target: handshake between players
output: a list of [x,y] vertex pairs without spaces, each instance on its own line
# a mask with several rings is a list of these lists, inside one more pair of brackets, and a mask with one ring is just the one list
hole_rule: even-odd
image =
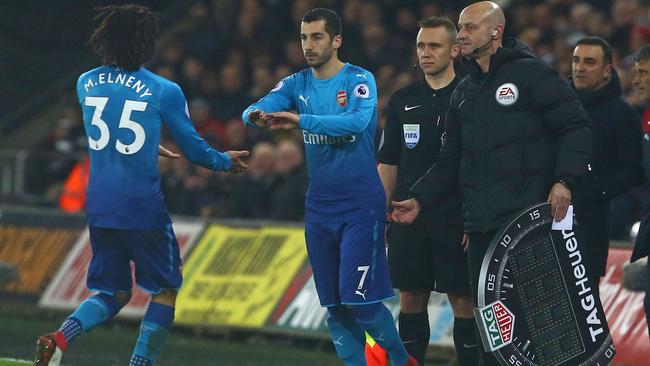
[[289,112],[279,112],[267,113],[257,109],[249,113],[249,118],[250,122],[261,128],[280,129],[288,130],[298,128],[300,120],[300,116],[297,114]]

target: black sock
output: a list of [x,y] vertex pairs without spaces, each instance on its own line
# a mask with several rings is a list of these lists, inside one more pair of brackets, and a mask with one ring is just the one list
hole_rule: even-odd
[[478,365],[479,343],[476,336],[474,318],[464,318],[454,317],[454,323],[453,334],[454,344],[456,349],[459,366],[474,366]]
[[430,330],[428,316],[428,312],[420,313],[404,313],[400,312],[399,317],[399,334],[409,355],[413,357],[418,361],[420,365],[424,365],[425,355],[430,338]]

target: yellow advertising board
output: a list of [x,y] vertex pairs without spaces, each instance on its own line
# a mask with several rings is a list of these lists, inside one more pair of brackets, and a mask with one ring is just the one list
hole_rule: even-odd
[[208,228],[183,268],[184,280],[176,305],[176,322],[188,324],[219,325],[257,327],[263,326],[299,269],[305,265],[307,258],[303,228],[269,227],[259,229],[235,228],[218,225],[213,225]]
[[7,262],[17,267],[19,279],[8,284],[0,290],[15,293],[36,295],[42,292],[61,264],[81,230],[69,229],[46,228],[31,226],[0,225],[0,260]]

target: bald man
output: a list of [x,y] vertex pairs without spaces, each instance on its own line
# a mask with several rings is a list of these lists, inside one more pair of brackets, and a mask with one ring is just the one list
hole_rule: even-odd
[[[480,268],[489,244],[502,226],[513,219],[515,214],[530,205],[549,200],[555,221],[564,218],[571,200],[571,190],[583,174],[591,151],[591,137],[588,119],[579,99],[566,82],[547,64],[536,58],[532,50],[517,39],[503,39],[505,16],[499,6],[492,2],[479,2],[466,7],[460,14],[458,25],[458,39],[469,73],[459,84],[451,97],[450,107],[446,119],[446,141],[442,148],[438,162],[410,190],[411,199],[394,203],[393,219],[404,224],[411,223],[422,210],[429,210],[439,205],[454,187],[460,184],[464,202],[464,227],[469,243],[469,265],[474,303],[476,304]],[[494,357],[485,353],[485,365],[499,365]]]

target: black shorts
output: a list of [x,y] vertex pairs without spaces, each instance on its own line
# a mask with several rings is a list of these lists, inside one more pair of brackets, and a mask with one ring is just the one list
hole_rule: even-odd
[[439,213],[434,214],[422,212],[412,225],[399,225],[392,222],[389,233],[388,262],[394,287],[403,291],[429,289],[434,291],[462,295],[471,295],[470,287],[467,254],[462,251],[461,243],[463,232],[462,221],[460,217],[452,219]]

